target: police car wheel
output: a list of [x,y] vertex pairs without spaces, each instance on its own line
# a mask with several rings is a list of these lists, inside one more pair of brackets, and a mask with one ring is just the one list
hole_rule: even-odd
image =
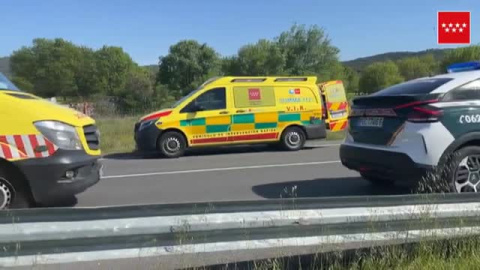
[[30,204],[28,198],[25,194],[21,185],[19,184],[15,184],[5,172],[0,168],[0,210],[9,209],[29,208]]
[[458,193],[475,192],[480,192],[480,147],[476,146],[468,146],[458,150],[454,154],[453,162],[452,166],[454,169],[450,171],[450,175],[449,179],[451,179],[450,185],[450,189],[454,192]]
[[390,186],[394,185],[394,181],[389,180],[387,179],[383,179],[375,176],[369,175],[365,173],[360,173],[361,177],[366,180],[368,181],[372,184],[378,186]]
[[164,157],[171,158],[176,158],[184,155],[187,146],[186,141],[183,135],[177,132],[171,131],[172,132],[167,132],[161,136],[158,142],[158,147],[160,152]]
[[301,128],[297,127],[289,127],[282,133],[281,142],[280,142],[283,149],[290,151],[296,151],[302,149],[304,145],[306,140],[306,136],[304,132]]

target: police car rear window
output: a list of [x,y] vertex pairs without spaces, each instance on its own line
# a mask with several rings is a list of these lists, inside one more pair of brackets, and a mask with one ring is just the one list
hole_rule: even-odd
[[427,94],[446,83],[452,80],[452,78],[430,78],[428,79],[415,80],[399,84],[389,87],[374,94],[374,96],[385,96],[406,95],[416,95]]

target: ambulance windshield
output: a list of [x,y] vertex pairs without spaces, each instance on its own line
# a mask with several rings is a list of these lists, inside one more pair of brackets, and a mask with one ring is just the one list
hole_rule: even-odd
[[8,90],[19,91],[19,89],[5,76],[1,73],[0,74],[0,91],[4,90]]

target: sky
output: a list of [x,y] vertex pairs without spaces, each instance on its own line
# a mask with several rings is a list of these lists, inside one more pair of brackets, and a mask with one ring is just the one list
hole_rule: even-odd
[[393,51],[416,51],[432,48],[445,48],[445,45],[437,45],[436,27],[437,19],[437,11],[470,11],[472,15],[472,43],[480,44],[480,0],[235,0],[176,0],[172,1],[160,0],[0,0],[0,18],[2,22],[0,29],[0,56],[7,56],[23,46],[29,46],[34,38],[63,38],[76,44],[98,49],[104,45],[121,46],[138,63],[142,65],[158,63],[158,57],[167,54],[170,46],[181,40],[193,39],[211,46],[224,56],[234,55],[241,46],[257,42],[261,38],[273,39],[294,24],[317,25],[324,29],[334,45],[340,49],[340,60],[348,60]]

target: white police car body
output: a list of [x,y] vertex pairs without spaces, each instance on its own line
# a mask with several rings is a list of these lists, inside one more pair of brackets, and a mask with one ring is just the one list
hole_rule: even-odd
[[411,186],[416,185],[428,172],[449,167],[449,170],[442,170],[452,192],[470,192],[480,190],[480,61],[453,65],[448,69],[449,73],[431,77],[417,79],[393,86],[368,96],[355,98],[349,118],[349,129],[345,140],[340,149],[340,157],[343,165],[359,172],[365,178],[375,183],[394,182]]

